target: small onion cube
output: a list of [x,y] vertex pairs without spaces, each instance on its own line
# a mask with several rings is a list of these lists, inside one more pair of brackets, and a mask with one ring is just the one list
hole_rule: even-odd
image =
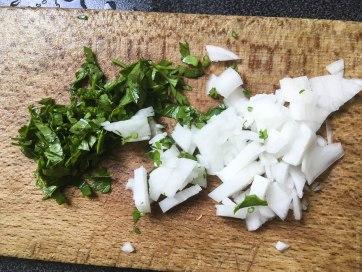
[[278,241],[275,246],[275,247],[278,251],[282,252],[289,248],[290,246],[287,244],[283,242],[279,241]]
[[226,49],[218,46],[210,45],[206,45],[206,50],[211,61],[215,62],[222,61],[228,61],[241,59],[237,55],[229,50]]
[[185,201],[189,198],[199,193],[202,189],[199,185],[194,185],[181,191],[177,193],[172,197],[168,197],[158,203],[163,213],[167,212],[168,210],[181,203]]

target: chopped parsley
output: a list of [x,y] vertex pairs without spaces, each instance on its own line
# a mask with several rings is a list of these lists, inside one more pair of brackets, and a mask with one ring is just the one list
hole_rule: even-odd
[[243,208],[248,208],[248,213],[250,213],[254,212],[254,206],[266,206],[268,205],[266,200],[263,200],[258,197],[259,196],[253,195],[249,195],[245,197],[245,198],[242,202],[236,205],[234,209],[234,213]]
[[263,129],[265,130],[259,130],[259,138],[265,140],[268,138],[268,134],[267,129]]
[[209,95],[210,97],[214,99],[219,99],[220,97],[220,96],[217,92],[216,88],[214,87],[210,90]]
[[232,30],[230,35],[232,35],[230,36],[236,39],[239,37],[239,34],[233,30]]
[[253,111],[253,107],[249,106],[248,105],[247,109],[250,113],[251,112]]
[[136,207],[132,213],[133,222],[136,224],[141,218],[143,216],[143,212],[142,214]]
[[303,89],[299,91],[299,94],[303,94],[301,93],[305,92],[305,89]]
[[[130,64],[126,64],[118,60],[112,62],[121,69],[115,79],[107,80],[97,62],[96,57],[90,48],[84,47],[85,61],[75,75],[75,79],[70,86],[70,104],[57,104],[53,98],[42,99],[37,105],[31,105],[29,109],[30,119],[28,123],[19,129],[18,137],[14,139],[16,144],[26,156],[37,162],[36,179],[36,185],[43,193],[45,199],[52,198],[61,204],[67,202],[64,191],[68,187],[77,187],[84,196],[91,197],[95,192],[108,193],[111,189],[111,178],[106,169],[97,167],[105,157],[109,155],[116,147],[138,138],[135,132],[124,138],[104,130],[102,124],[106,121],[112,122],[129,119],[140,109],[153,106],[156,118],[163,116],[173,118],[183,125],[195,125],[201,128],[212,115],[220,113],[223,109],[219,106],[205,113],[201,113],[190,105],[184,93],[190,90],[190,86],[184,81],[186,77],[195,78],[204,74],[204,70],[210,63],[208,58],[204,57],[200,60],[190,54],[188,43],[180,43],[180,52],[186,65],[174,65],[171,61],[163,60],[158,62],[142,59]],[[152,147],[150,154],[156,165],[160,163],[160,149]]]
[[243,88],[243,93],[246,98],[250,98],[251,96],[251,91],[245,88]]

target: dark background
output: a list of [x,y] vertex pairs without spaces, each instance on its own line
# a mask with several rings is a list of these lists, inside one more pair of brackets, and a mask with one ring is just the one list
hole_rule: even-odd
[[[0,0],[0,6],[63,8],[102,9],[112,9],[140,11],[170,12],[239,15],[262,16],[329,19],[362,21],[362,0],[342,0],[338,1],[318,0],[289,0],[284,1],[280,0],[194,0],[116,0],[114,1],[102,0],[12,0]],[[138,270],[68,264],[11,258],[5,257],[0,257],[0,272],[87,272],[117,272],[122,271],[131,272],[135,272]]]

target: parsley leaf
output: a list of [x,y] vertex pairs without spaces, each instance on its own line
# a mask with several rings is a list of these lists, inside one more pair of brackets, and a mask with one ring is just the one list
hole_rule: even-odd
[[185,43],[180,42],[179,45],[179,50],[182,58],[184,58],[190,55],[190,51],[188,42],[183,42]]
[[259,130],[259,138],[265,140],[268,138],[268,134],[267,129],[263,129],[265,130]]
[[231,36],[236,39],[239,37],[239,34],[233,30],[231,32]]
[[133,222],[136,223],[140,220],[143,215],[143,213],[142,213],[136,208],[135,208],[132,213]]
[[305,89],[303,89],[299,91],[299,94],[303,94],[301,93],[305,92]]
[[209,96],[213,98],[213,99],[217,99],[221,97],[220,96],[217,92],[216,88],[214,87],[210,90],[209,95]]
[[247,109],[250,113],[251,112],[253,111],[253,107],[249,106],[248,105]]
[[197,57],[193,55],[189,55],[185,57],[182,59],[182,63],[183,61],[184,63],[192,66],[197,67],[199,63],[199,61]]
[[179,157],[180,158],[184,158],[197,161],[197,158],[193,155],[185,151],[181,151]]
[[[249,195],[245,197],[245,198],[242,202],[236,205],[234,209],[234,214],[239,210],[243,208],[249,207],[260,206],[268,206],[267,201],[261,199],[255,195]],[[255,210],[251,210],[250,212],[252,212]],[[248,211],[249,213],[249,209]]]

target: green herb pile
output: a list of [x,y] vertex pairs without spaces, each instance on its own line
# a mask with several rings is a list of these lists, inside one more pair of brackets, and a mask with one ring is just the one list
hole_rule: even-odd
[[[127,140],[103,129],[101,124],[106,121],[112,122],[129,119],[141,108],[153,106],[157,118],[163,116],[173,118],[183,125],[202,127],[211,117],[225,109],[223,105],[214,108],[205,113],[201,113],[190,105],[184,93],[192,88],[185,83],[185,78],[196,78],[203,75],[210,62],[207,57],[199,58],[191,54],[187,43],[180,43],[180,49],[182,65],[176,65],[166,60],[155,63],[149,60],[142,59],[134,63],[126,65],[116,59],[112,62],[120,68],[117,78],[107,81],[97,62],[94,54],[90,48],[84,47],[85,62],[76,73],[76,77],[70,88],[70,103],[66,105],[57,104],[53,99],[47,98],[40,101],[38,105],[29,106],[30,118],[29,123],[21,128],[15,144],[19,145],[24,154],[37,162],[36,179],[36,184],[42,191],[45,198],[53,198],[60,204],[65,203],[64,189],[69,186],[78,187],[84,196],[91,197],[95,192],[108,193],[111,189],[111,178],[106,169],[99,167],[101,160],[112,150],[117,146],[127,143]],[[154,156],[157,162],[157,152],[151,151]]]

